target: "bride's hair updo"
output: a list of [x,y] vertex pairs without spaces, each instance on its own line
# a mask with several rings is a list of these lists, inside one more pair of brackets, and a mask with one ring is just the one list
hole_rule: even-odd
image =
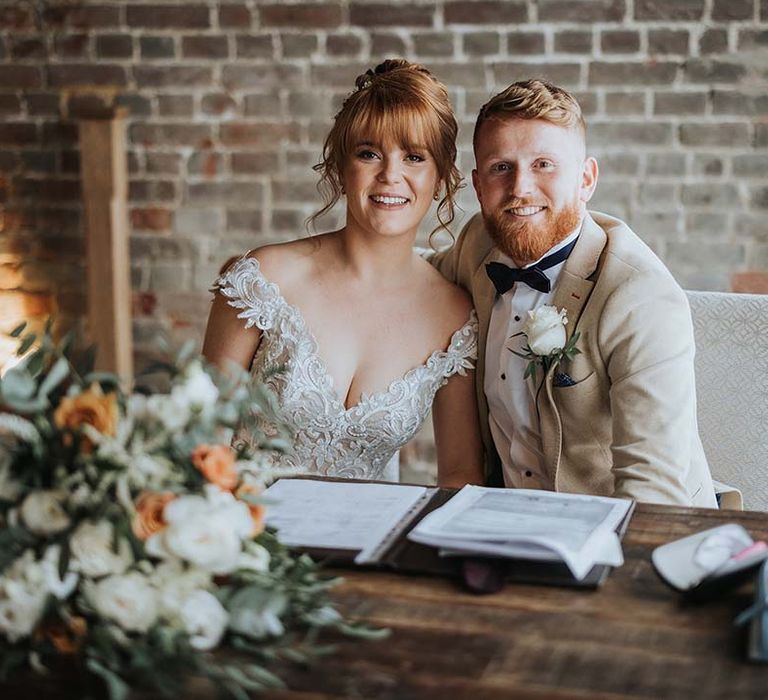
[[373,138],[378,141],[389,140],[406,149],[426,147],[436,164],[442,196],[437,212],[440,227],[446,228],[454,218],[454,198],[462,179],[455,164],[457,124],[445,87],[423,66],[400,59],[389,59],[356,78],[356,90],[347,97],[335,118],[333,126],[325,141],[322,160],[314,168],[321,175],[318,187],[325,200],[324,206],[309,219],[312,223],[336,204],[343,193],[343,171],[353,150],[361,141]]

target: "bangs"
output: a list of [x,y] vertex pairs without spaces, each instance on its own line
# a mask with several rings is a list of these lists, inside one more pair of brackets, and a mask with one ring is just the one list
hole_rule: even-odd
[[359,104],[345,130],[343,141],[344,158],[350,154],[357,145],[363,142],[378,144],[389,141],[396,144],[404,150],[428,149],[433,158],[439,160],[440,142],[439,124],[435,118],[434,110],[428,105],[416,100],[403,101],[395,99],[389,101],[385,95],[369,94],[367,99]]

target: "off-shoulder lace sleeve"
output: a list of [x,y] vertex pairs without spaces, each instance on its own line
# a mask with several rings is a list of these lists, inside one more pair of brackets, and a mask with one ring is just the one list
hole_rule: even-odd
[[214,289],[218,289],[232,307],[243,310],[237,317],[246,320],[245,328],[250,328],[255,326],[261,330],[268,330],[274,325],[277,314],[284,303],[277,285],[268,281],[261,271],[257,260],[250,257],[242,257],[227,269],[215,282]]
[[455,374],[465,375],[467,369],[473,369],[478,353],[478,320],[474,309],[467,322],[453,334],[447,349],[433,354],[427,362],[428,367],[437,372],[446,379]]

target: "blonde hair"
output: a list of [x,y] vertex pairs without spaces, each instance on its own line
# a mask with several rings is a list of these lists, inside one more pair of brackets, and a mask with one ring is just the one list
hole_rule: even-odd
[[560,126],[579,130],[583,137],[586,133],[586,125],[581,108],[576,99],[569,92],[550,83],[537,79],[532,79],[513,83],[503,91],[494,96],[481,108],[475,126],[472,145],[476,146],[479,131],[483,123],[490,119],[541,119]]
[[348,159],[361,139],[390,139],[404,148],[426,147],[436,164],[440,186],[445,191],[437,210],[439,224],[433,232],[448,226],[455,216],[455,195],[461,183],[462,177],[456,166],[456,139],[458,128],[445,86],[440,82],[423,66],[400,59],[389,59],[356,78],[356,89],[345,100],[324,143],[322,159],[313,169],[320,173],[318,188],[324,199],[324,206],[309,218],[308,223],[312,224],[336,204],[343,193],[343,171]]

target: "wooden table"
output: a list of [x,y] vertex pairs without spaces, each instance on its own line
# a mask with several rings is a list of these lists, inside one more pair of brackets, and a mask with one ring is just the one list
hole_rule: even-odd
[[462,591],[455,582],[439,579],[357,571],[344,572],[346,582],[335,595],[345,611],[392,630],[391,638],[378,642],[340,641],[337,653],[308,670],[291,669],[286,677],[291,690],[269,696],[282,699],[359,698],[387,700],[431,699],[586,698],[768,698],[768,667],[745,662],[745,629],[732,627],[733,617],[750,603],[751,585],[715,604],[687,605],[658,578],[649,559],[656,546],[706,528],[733,521],[743,524],[755,539],[768,539],[768,514],[642,505],[638,505],[624,540],[625,564],[597,591],[513,585],[494,595],[478,596]]
[[[604,586],[595,591],[509,584],[501,593],[481,597],[463,591],[456,582],[444,579],[354,570],[341,571],[347,581],[333,594],[345,612],[377,626],[389,627],[393,633],[385,641],[367,642],[343,637],[335,639],[339,650],[309,668],[286,665],[277,670],[291,689],[258,696],[284,700],[328,700],[332,698],[359,698],[367,700],[488,700],[516,698],[720,698],[725,699],[768,698],[768,666],[751,665],[745,661],[745,630],[732,627],[733,617],[750,603],[750,585],[715,604],[683,605],[678,595],[660,581],[651,566],[650,553],[655,546],[726,522],[741,522],[755,538],[768,540],[768,514],[638,505],[624,540],[625,565],[613,572]],[[61,681],[27,678],[0,687],[1,699],[73,697]],[[184,699],[216,697],[211,689],[192,683]]]

